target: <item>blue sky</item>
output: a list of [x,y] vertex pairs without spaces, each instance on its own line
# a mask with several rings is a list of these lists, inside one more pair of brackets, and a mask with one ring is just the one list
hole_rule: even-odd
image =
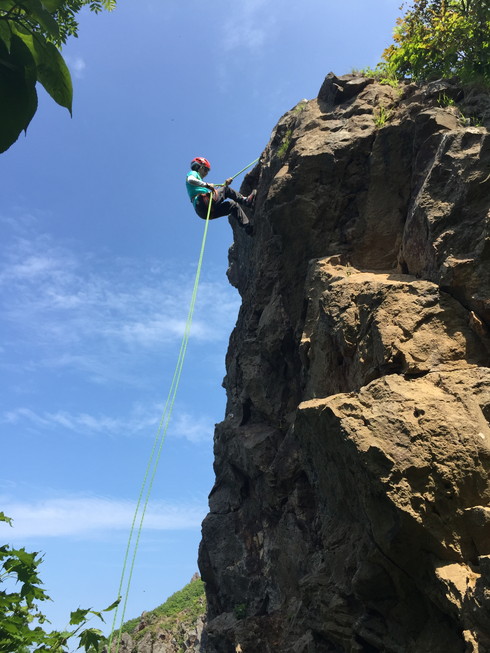
[[[1,199],[0,206],[0,371],[3,378],[0,411],[3,472],[0,481],[0,509],[14,519],[14,529],[0,524],[1,540],[45,553],[41,574],[53,602],[45,607],[55,627],[64,627],[70,610],[80,606],[101,608],[115,600],[132,515],[176,363],[188,309],[204,225],[194,214],[185,194],[184,179],[191,159],[198,154],[211,160],[210,181],[222,182],[260,155],[278,118],[302,99],[316,97],[325,75],[375,65],[390,42],[400,0],[346,0],[342,3],[325,0],[258,0],[198,2],[194,0],[121,0],[115,13],[80,14],[80,35],[63,49],[75,83],[73,119],[39,89],[39,109],[26,134],[0,158]],[[143,530],[126,617],[131,618],[158,605],[188,582],[197,568],[197,549],[213,478],[212,443],[214,424],[224,418],[225,396],[221,387],[228,338],[238,316],[239,296],[226,280],[227,252],[233,236],[226,218],[210,223],[200,288],[183,375]]]

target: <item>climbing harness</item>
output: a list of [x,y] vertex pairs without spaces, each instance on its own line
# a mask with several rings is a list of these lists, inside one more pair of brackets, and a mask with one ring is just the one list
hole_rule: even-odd
[[[163,446],[173,409],[182,371],[189,338],[201,272],[213,198],[211,192],[206,218],[203,236],[189,309],[179,354],[168,395],[153,444],[133,518],[125,554],[118,592],[118,596],[122,601],[120,624],[117,634],[116,646],[114,652],[110,651],[115,635],[116,624],[119,608],[119,603],[115,609],[112,626],[107,649],[108,653],[118,653],[122,634],[122,627],[124,620],[141,532]],[[233,179],[256,163],[257,159],[231,177]]]

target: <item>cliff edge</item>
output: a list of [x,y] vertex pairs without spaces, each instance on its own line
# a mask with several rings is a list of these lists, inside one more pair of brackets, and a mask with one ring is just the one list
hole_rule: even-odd
[[199,561],[208,601],[207,653],[311,653],[338,652],[439,653],[490,651],[490,243],[489,222],[490,160],[490,95],[449,81],[391,87],[360,76],[329,74],[315,100],[303,101],[281,118],[257,166],[245,179],[243,190],[258,189],[253,239],[236,230],[228,277],[243,299],[227,355],[227,414],[215,433],[215,485],[210,495],[210,511],[204,522]]

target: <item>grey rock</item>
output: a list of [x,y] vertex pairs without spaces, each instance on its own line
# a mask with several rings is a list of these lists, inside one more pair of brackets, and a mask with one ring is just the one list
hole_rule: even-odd
[[461,88],[454,80],[439,80],[424,87],[406,83],[395,89],[363,77],[328,75],[316,99],[300,103],[280,119],[257,166],[246,177],[241,192],[257,188],[254,238],[247,238],[236,228],[228,275],[243,301],[227,354],[227,414],[215,432],[215,485],[210,496],[210,512],[204,521],[199,563],[208,601],[205,653],[313,653],[381,651],[392,653],[439,653],[490,650],[490,483],[490,248],[489,217],[490,201],[489,94]]

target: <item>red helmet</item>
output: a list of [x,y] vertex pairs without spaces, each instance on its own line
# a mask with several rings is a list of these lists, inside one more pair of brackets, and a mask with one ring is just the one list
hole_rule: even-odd
[[205,167],[209,170],[208,171],[212,168],[209,162],[206,158],[202,157],[196,157],[192,160],[191,165],[191,169],[196,171],[199,167],[203,166]]

